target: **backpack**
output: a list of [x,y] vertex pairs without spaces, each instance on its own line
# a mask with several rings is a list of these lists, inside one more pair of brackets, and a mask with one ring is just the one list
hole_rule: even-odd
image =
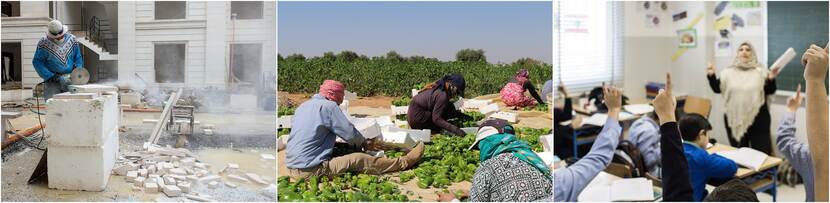
[[644,159],[641,154],[637,147],[631,141],[627,140],[622,140],[615,151],[613,156],[612,163],[616,163],[621,164],[628,166],[631,170],[631,177],[644,177],[648,171],[645,166]]

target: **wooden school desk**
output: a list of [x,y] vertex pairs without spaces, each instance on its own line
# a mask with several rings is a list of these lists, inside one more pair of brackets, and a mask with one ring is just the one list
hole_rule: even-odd
[[[769,191],[773,197],[773,201],[776,201],[777,193],[777,187],[776,183],[777,177],[777,169],[783,160],[777,157],[769,156],[757,171],[752,170],[748,168],[740,166],[733,177],[740,179],[747,183],[755,192]],[[720,144],[715,144],[706,150],[710,154],[721,151],[733,150],[737,148],[726,145]],[[757,174],[765,177],[758,179],[752,178]]]

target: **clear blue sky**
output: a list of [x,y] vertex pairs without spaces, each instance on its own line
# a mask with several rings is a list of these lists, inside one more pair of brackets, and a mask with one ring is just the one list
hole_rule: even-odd
[[437,58],[441,60],[454,60],[455,53],[462,48],[484,49],[489,63],[505,62],[509,63],[523,57],[529,57],[548,63],[552,62],[552,9],[551,2],[278,2],[278,53],[284,56],[299,52],[307,57],[320,56],[327,51],[339,52],[347,49],[368,56],[380,56],[391,50],[395,50],[403,56],[419,55]]

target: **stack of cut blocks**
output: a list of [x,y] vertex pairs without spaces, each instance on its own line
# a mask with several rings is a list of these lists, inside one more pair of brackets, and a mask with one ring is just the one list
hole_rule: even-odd
[[78,86],[77,93],[66,93],[58,94],[48,101],[48,112],[46,118],[46,128],[45,132],[49,134],[47,141],[48,149],[47,153],[48,187],[55,189],[72,190],[101,191],[105,189],[118,152],[119,144],[118,128],[120,113],[117,103],[117,88],[110,86],[99,86]]

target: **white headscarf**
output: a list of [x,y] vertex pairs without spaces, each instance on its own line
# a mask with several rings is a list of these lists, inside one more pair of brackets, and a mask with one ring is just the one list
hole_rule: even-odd
[[758,63],[755,49],[747,42],[742,42],[738,48],[739,49],[743,46],[749,46],[751,50],[750,60],[745,63],[740,60],[740,56],[736,56],[732,66],[722,71],[720,79],[721,80],[720,87],[725,100],[725,106],[727,118],[727,123],[731,129],[732,135],[739,141],[743,137],[747,130],[752,124],[760,109],[765,103],[766,97],[764,91],[764,87],[769,71]]

